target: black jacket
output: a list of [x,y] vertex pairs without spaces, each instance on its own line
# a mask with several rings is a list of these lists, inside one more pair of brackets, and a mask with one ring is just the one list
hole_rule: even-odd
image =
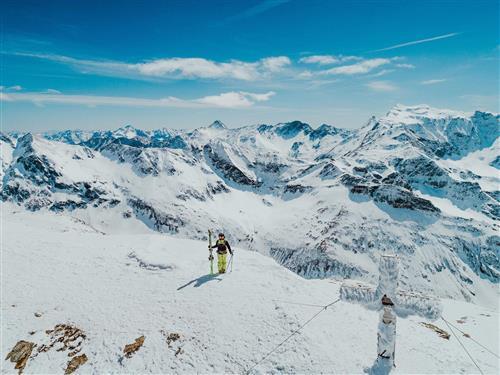
[[232,254],[232,251],[230,246],[227,240],[217,240],[215,245],[212,246],[212,248],[217,248],[217,252],[218,254],[222,254],[227,253],[227,250],[229,250],[229,253]]

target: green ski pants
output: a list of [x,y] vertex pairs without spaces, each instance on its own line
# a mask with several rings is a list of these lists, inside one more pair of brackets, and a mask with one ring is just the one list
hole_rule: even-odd
[[226,267],[226,259],[227,253],[218,253],[218,272],[221,273],[225,273]]

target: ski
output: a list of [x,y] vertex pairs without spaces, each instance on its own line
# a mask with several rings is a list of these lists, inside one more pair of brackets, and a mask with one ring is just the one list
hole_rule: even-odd
[[212,245],[212,234],[211,230],[208,230],[209,251],[210,270],[210,272],[211,276],[214,272],[213,271],[213,261],[214,261]]
[[230,272],[232,272],[232,268],[234,268],[232,266],[234,253],[234,249],[233,251],[233,254],[231,254],[227,267],[227,270]]

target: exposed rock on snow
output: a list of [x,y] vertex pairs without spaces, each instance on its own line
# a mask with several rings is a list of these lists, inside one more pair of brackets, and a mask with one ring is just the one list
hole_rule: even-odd
[[83,355],[76,356],[71,359],[68,363],[68,365],[65,371],[65,374],[71,374],[77,370],[80,366],[86,363],[88,359],[86,355],[87,354],[81,354]]
[[[260,185],[256,179],[246,173],[237,167],[230,159],[227,155],[217,153],[211,145],[204,145],[204,151],[207,158],[209,160],[216,170],[220,172],[224,178],[235,183],[248,186],[258,186]],[[225,150],[220,150],[221,153],[225,153]]]
[[444,339],[449,340],[450,338],[450,334],[444,330],[431,323],[421,322],[420,324],[425,327],[430,329],[434,331],[438,334],[438,336]]
[[155,208],[150,204],[138,198],[132,198],[128,200],[129,206],[133,208],[135,215],[149,227],[158,231],[163,232],[175,233],[179,232],[179,227],[184,225],[184,221],[177,217],[161,211]]
[[33,349],[36,345],[34,343],[21,340],[21,341],[17,342],[16,344],[8,354],[5,360],[10,360],[10,362],[16,363],[14,368],[18,370],[20,375],[25,367],[31,355]]
[[130,344],[125,345],[123,352],[127,358],[131,358],[133,354],[137,352],[141,347],[144,343],[145,339],[145,336],[141,336],[137,338],[136,338],[134,342]]
[[67,324],[57,324],[53,330],[48,330],[44,332],[49,336],[49,342],[41,345],[37,348],[39,353],[48,351],[55,347],[56,351],[69,351],[68,356],[72,357],[81,351],[81,348],[86,338],[86,334],[80,329],[74,326]]
[[386,203],[396,208],[402,208],[412,210],[417,210],[433,212],[439,212],[441,211],[428,200],[417,197],[409,190],[393,185],[380,185],[373,189],[370,193],[374,201]]

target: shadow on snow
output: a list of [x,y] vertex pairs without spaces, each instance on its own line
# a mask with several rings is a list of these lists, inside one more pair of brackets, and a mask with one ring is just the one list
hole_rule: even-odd
[[208,282],[214,280],[222,281],[222,279],[218,278],[217,279],[218,274],[208,274],[195,279],[194,279],[176,289],[180,290],[194,283],[194,287],[199,287]]

